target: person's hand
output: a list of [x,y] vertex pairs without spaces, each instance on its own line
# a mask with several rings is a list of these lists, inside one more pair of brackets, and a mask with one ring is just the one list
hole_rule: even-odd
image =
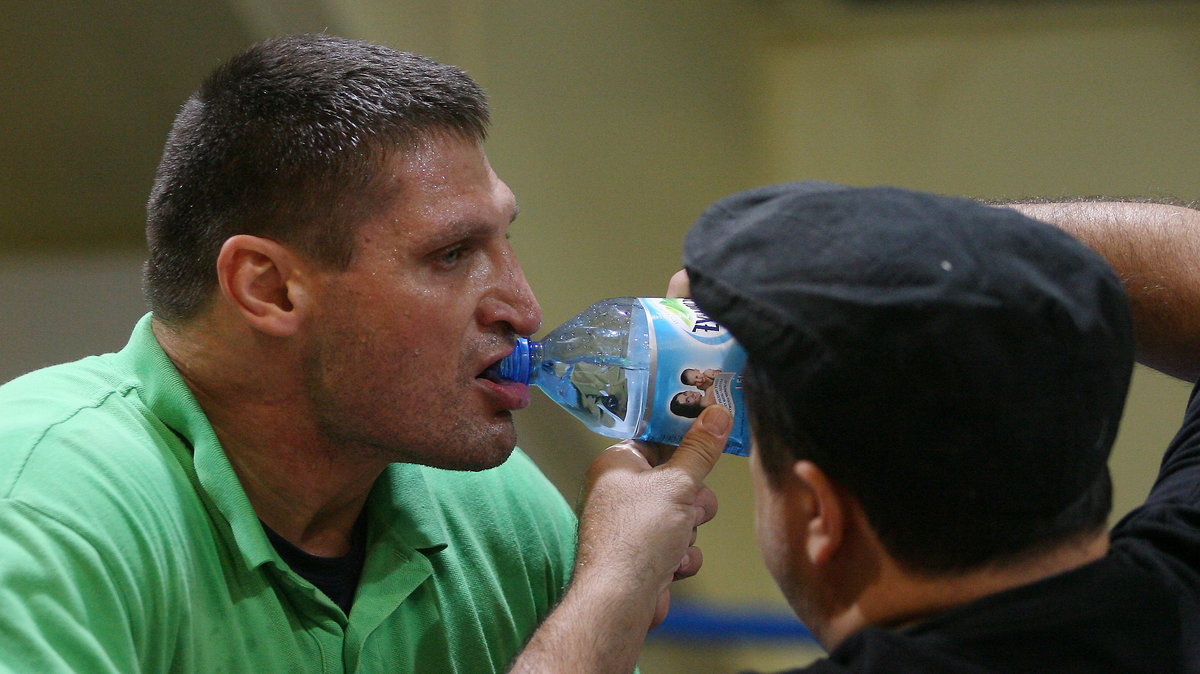
[[588,475],[585,500],[580,519],[575,583],[592,583],[618,595],[612,598],[627,601],[636,613],[631,617],[649,629],[663,620],[669,607],[669,588],[671,581],[697,574],[704,558],[696,545],[697,528],[717,514],[717,498],[703,483],[724,448],[731,425],[731,415],[725,408],[715,405],[704,410],[677,448],[627,441],[610,447],[594,461]]
[[669,602],[669,587],[672,580],[696,574],[703,558],[695,544],[697,528],[716,514],[716,497],[702,482],[720,457],[733,421],[726,408],[714,405],[704,409],[676,449],[628,441],[610,447],[595,460],[588,475],[579,528],[579,540],[574,576],[562,600],[539,627],[509,670],[514,674],[532,674],[550,671],[602,673],[623,673],[633,670],[647,631],[665,617]]
[[690,281],[688,276],[686,270],[681,269],[672,276],[668,285],[667,298],[681,298],[690,297]]

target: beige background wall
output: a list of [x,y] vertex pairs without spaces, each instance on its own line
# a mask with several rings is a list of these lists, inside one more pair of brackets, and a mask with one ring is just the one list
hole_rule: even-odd
[[[699,211],[720,195],[767,182],[816,177],[855,184],[887,183],[978,197],[1087,194],[1199,196],[1200,14],[1193,2],[842,2],[835,0],[639,0],[456,0],[438,3],[389,0],[142,0],[129,3],[10,0],[0,7],[0,79],[5,84],[0,129],[0,380],[46,363],[119,347],[142,309],[138,277],[142,208],[169,119],[201,76],[224,57],[256,38],[292,30],[320,30],[383,42],[463,66],[491,92],[496,117],[489,151],[495,168],[517,193],[523,209],[513,239],[552,327],[602,296],[660,294],[679,263],[679,240]],[[703,531],[706,571],[679,586],[677,595],[727,606],[785,610],[756,556],[745,460],[727,457],[709,481],[721,497],[721,516]],[[1119,514],[1142,499],[1186,398],[1187,386],[1140,369],[1114,459]],[[535,406],[520,415],[522,444],[572,499],[584,467],[606,443],[535,395]],[[642,661],[646,672],[711,671],[782,667],[810,658],[796,645],[676,645],[654,640]]]

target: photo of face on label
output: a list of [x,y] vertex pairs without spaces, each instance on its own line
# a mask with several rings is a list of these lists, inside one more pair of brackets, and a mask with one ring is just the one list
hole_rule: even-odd
[[671,398],[670,407],[671,412],[677,416],[688,418],[696,418],[704,408],[714,403],[716,399],[707,392],[685,390],[676,394]]
[[685,368],[679,377],[682,383],[695,387],[696,391],[688,390],[681,391],[672,396],[669,407],[671,412],[677,416],[688,418],[696,418],[703,409],[715,403],[724,406],[732,411],[737,411],[732,396],[732,389],[741,389],[740,378],[736,373],[713,369]]
[[680,379],[683,384],[694,387],[702,391],[708,390],[711,386],[716,376],[721,374],[722,370],[714,369],[685,368],[681,373]]

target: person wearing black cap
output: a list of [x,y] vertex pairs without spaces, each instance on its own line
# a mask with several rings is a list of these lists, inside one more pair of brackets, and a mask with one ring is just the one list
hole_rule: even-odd
[[793,183],[737,194],[709,207],[686,237],[685,261],[692,297],[706,313],[729,329],[747,349],[746,398],[756,440],[751,462],[756,484],[760,544],[768,567],[797,613],[831,654],[810,671],[1195,671],[1200,650],[1200,495],[1200,439],[1189,422],[1168,451],[1159,481],[1146,504],[1106,532],[1112,489],[1106,463],[1122,412],[1134,357],[1133,323],[1122,281],[1098,253],[1058,229],[1008,209],[892,188],[852,188],[822,183]]
[[[673,294],[686,294],[737,337],[749,355],[743,378],[754,439],[751,462],[762,556],[788,601],[830,654],[803,672],[1200,672],[1200,397],[1193,396],[1182,428],[1163,458],[1161,474],[1145,504],[1106,531],[1112,488],[1106,463],[1117,431],[1136,355],[1143,362],[1194,381],[1200,373],[1200,277],[1187,261],[1194,248],[1166,245],[1170,237],[1200,234],[1200,213],[1188,210],[1189,227],[1130,227],[1139,217],[1084,218],[1081,211],[1059,212],[1055,227],[1007,208],[888,187],[860,188],[810,182],[771,186],[732,195],[708,208],[686,236],[683,272],[672,280]],[[581,662],[580,652],[635,652],[646,629],[646,598],[631,589],[648,575],[628,572],[655,555],[678,554],[687,520],[658,520],[644,476],[607,452],[594,464],[588,499],[601,501],[582,512],[580,550],[600,548],[591,532],[637,523],[634,536],[619,536],[621,554],[578,573],[559,610],[603,589],[611,599],[601,617],[570,609],[562,635],[556,663]],[[573,671],[620,671],[623,661],[592,659],[602,665]],[[718,418],[713,406],[692,433]],[[1086,230],[1085,245],[1062,230]]]

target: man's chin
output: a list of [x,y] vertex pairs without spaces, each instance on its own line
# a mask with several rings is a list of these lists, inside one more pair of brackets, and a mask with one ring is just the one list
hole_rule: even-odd
[[512,454],[514,446],[509,446],[507,450],[493,452],[476,455],[446,457],[442,460],[432,461],[427,464],[433,467],[448,470],[467,471],[476,472],[495,468],[505,463]]
[[497,467],[505,463],[511,457],[516,445],[515,430],[510,428],[510,432],[501,434],[487,442],[481,439],[471,447],[450,448],[450,450],[423,463],[432,467],[448,470],[471,471],[481,471]]
[[470,471],[483,471],[500,466],[510,458],[516,445],[517,433],[511,417],[507,415],[507,419],[498,419],[493,423],[467,433],[457,432],[465,429],[461,426],[457,429],[448,429],[442,433],[432,432],[420,442],[396,447],[392,453],[391,462],[409,463],[447,470]]

